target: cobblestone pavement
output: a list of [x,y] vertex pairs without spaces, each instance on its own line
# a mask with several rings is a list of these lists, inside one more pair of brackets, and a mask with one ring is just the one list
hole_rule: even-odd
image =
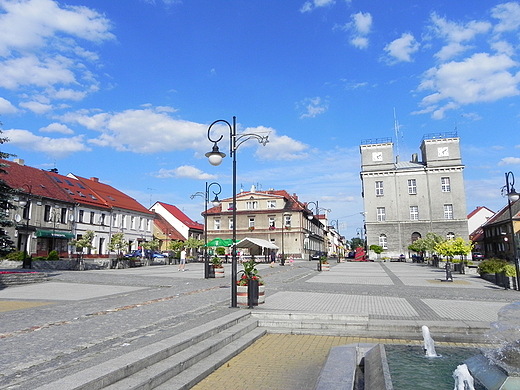
[[[0,346],[3,352],[0,356],[0,389],[24,388],[24,383],[36,383],[41,375],[58,378],[118,356],[152,342],[158,341],[237,309],[230,308],[230,265],[226,264],[226,279],[203,279],[203,264],[189,264],[186,272],[178,272],[175,264],[118,270],[74,271],[49,271],[50,281],[33,285],[14,286],[0,290]],[[318,273],[315,262],[298,261],[292,266],[270,268],[266,263],[258,267],[266,283],[266,304],[254,310],[300,310],[317,312],[362,313],[374,318],[404,321],[421,320],[493,322],[500,307],[518,300],[519,292],[499,288],[475,275],[454,275],[454,283],[443,283],[444,272],[421,264],[403,263],[332,263],[331,271]],[[290,347],[289,338],[270,336],[259,341],[263,353],[258,353],[260,359],[272,364],[261,379],[278,381],[280,376],[292,381],[291,375],[273,373],[279,359],[274,354],[274,345],[286,343],[287,360],[301,349],[318,359],[306,364],[320,370],[327,352],[318,352],[318,348],[328,351],[330,343],[349,343],[341,338],[334,340],[300,336],[294,347]],[[250,388],[291,388],[277,381],[276,387],[258,385]],[[303,364],[304,372],[314,379],[315,373]]]

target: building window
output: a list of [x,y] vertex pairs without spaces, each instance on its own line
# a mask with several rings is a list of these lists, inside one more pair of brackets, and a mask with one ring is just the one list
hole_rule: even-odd
[[94,224],[94,222],[95,212],[90,212],[90,224]]
[[219,219],[214,219],[214,230],[220,230],[221,228],[221,220]]
[[232,230],[233,228],[233,218],[229,218],[228,222],[229,230]]
[[269,209],[276,208],[276,200],[267,200],[267,208]]
[[228,203],[228,206],[227,210],[233,210],[234,209],[232,201],[231,203]]
[[105,221],[106,215],[103,213],[102,212],[100,219],[100,225],[104,226],[105,225]]
[[249,210],[253,210],[258,208],[258,202],[256,201],[247,201],[246,204],[246,209]]
[[408,182],[408,193],[411,194],[417,194],[417,190],[416,179],[409,179]]
[[388,249],[387,236],[385,234],[381,234],[379,237],[379,246],[380,246],[384,249]]
[[446,204],[443,206],[444,210],[444,219],[453,219],[453,205],[451,204]]
[[121,227],[125,229],[127,228],[127,220],[126,215],[122,215],[121,218]]
[[285,222],[285,227],[291,227],[291,215],[286,215],[284,216]]
[[248,227],[250,228],[254,228],[255,226],[255,219],[254,217],[250,217],[249,220]]
[[60,223],[65,224],[67,221],[67,208],[61,208]]
[[[25,219],[30,219],[30,214],[31,202],[29,201],[27,201],[27,204],[23,207],[22,218]],[[8,209],[6,210],[5,211],[6,215],[8,216],[9,209]]]
[[78,218],[80,223],[83,223],[84,221],[84,210],[79,210],[79,214]]
[[454,240],[455,238],[455,234],[452,232],[448,232],[446,236],[446,239],[449,240]]
[[134,230],[135,230],[136,226],[136,224],[135,217],[133,216],[131,216],[131,220],[130,225],[131,223],[131,229]]
[[112,226],[115,227],[117,227],[117,214],[115,214],[111,217],[113,218],[113,222]]
[[44,220],[45,222],[49,222],[51,219],[51,206],[49,205],[45,205],[44,212]]
[[380,222],[386,221],[386,217],[385,208],[383,207],[378,207],[377,210],[377,221]]
[[382,196],[384,195],[383,188],[383,181],[376,181],[375,184],[375,190],[376,196]]
[[275,217],[270,216],[269,219],[269,227],[272,231],[275,227],[275,219],[276,221]]
[[410,206],[410,220],[419,220],[419,215],[418,206]]
[[441,188],[442,192],[450,192],[451,190],[450,182],[450,178],[448,177],[441,177]]

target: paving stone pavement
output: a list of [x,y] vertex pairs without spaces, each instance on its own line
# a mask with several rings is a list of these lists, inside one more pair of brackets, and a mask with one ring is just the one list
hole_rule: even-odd
[[[118,270],[74,271],[49,271],[49,282],[0,289],[0,346],[3,352],[0,356],[0,389],[32,389],[41,377],[50,381],[110,359],[180,332],[238,309],[230,307],[230,265],[226,264],[226,279],[203,279],[203,264],[194,263],[184,272],[178,272],[175,265],[164,265]],[[496,320],[498,310],[505,305],[518,300],[520,292],[502,289],[472,274],[454,274],[454,283],[444,282],[444,271],[421,264],[407,263],[333,263],[330,272],[316,272],[316,262],[296,261],[293,266],[271,268],[263,263],[258,268],[266,283],[266,304],[253,310],[301,311],[366,314],[371,318],[405,322],[442,321],[446,323],[464,321],[486,324]],[[255,375],[261,382],[236,385],[236,389],[247,388],[306,388],[294,383],[300,376],[315,378],[314,370],[321,369],[327,353],[315,352],[320,348],[327,352],[330,344],[339,345],[358,339],[293,336],[289,337],[270,335],[265,341],[259,340],[260,350],[247,349],[269,365],[261,375]],[[285,357],[276,357],[274,345],[284,344]],[[280,361],[287,363],[281,374],[273,374]],[[409,340],[383,340],[383,342],[416,342]],[[244,376],[244,371],[238,374],[224,370],[231,379],[234,374]],[[312,360],[303,365],[302,354]],[[206,384],[207,388],[232,388]],[[295,361],[289,361],[290,356],[301,356]],[[250,358],[241,356],[241,361],[250,362]],[[229,362],[231,368],[239,365]]]

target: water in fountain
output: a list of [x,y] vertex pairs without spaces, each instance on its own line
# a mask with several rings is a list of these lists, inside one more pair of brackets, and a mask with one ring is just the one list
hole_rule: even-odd
[[470,373],[466,364],[460,364],[453,373],[453,377],[455,380],[455,385],[454,390],[475,390],[474,384],[474,380]]
[[492,330],[488,333],[491,343],[498,346],[497,348],[485,352],[485,355],[495,364],[505,369],[509,376],[520,376],[520,302],[516,302],[503,307],[498,313],[498,321],[491,324]]
[[422,330],[424,350],[427,357],[436,357],[438,356],[435,349],[434,341],[430,334],[429,328],[426,325],[422,326]]

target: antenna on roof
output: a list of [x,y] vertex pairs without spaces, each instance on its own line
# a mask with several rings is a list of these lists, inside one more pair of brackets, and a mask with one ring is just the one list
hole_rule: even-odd
[[399,156],[399,125],[396,116],[396,111],[394,106],[393,110],[394,118],[394,128],[396,140],[396,155]]
[[149,207],[151,207],[152,203],[152,191],[153,191],[157,190],[152,188],[148,188],[146,189],[150,190],[150,202]]

